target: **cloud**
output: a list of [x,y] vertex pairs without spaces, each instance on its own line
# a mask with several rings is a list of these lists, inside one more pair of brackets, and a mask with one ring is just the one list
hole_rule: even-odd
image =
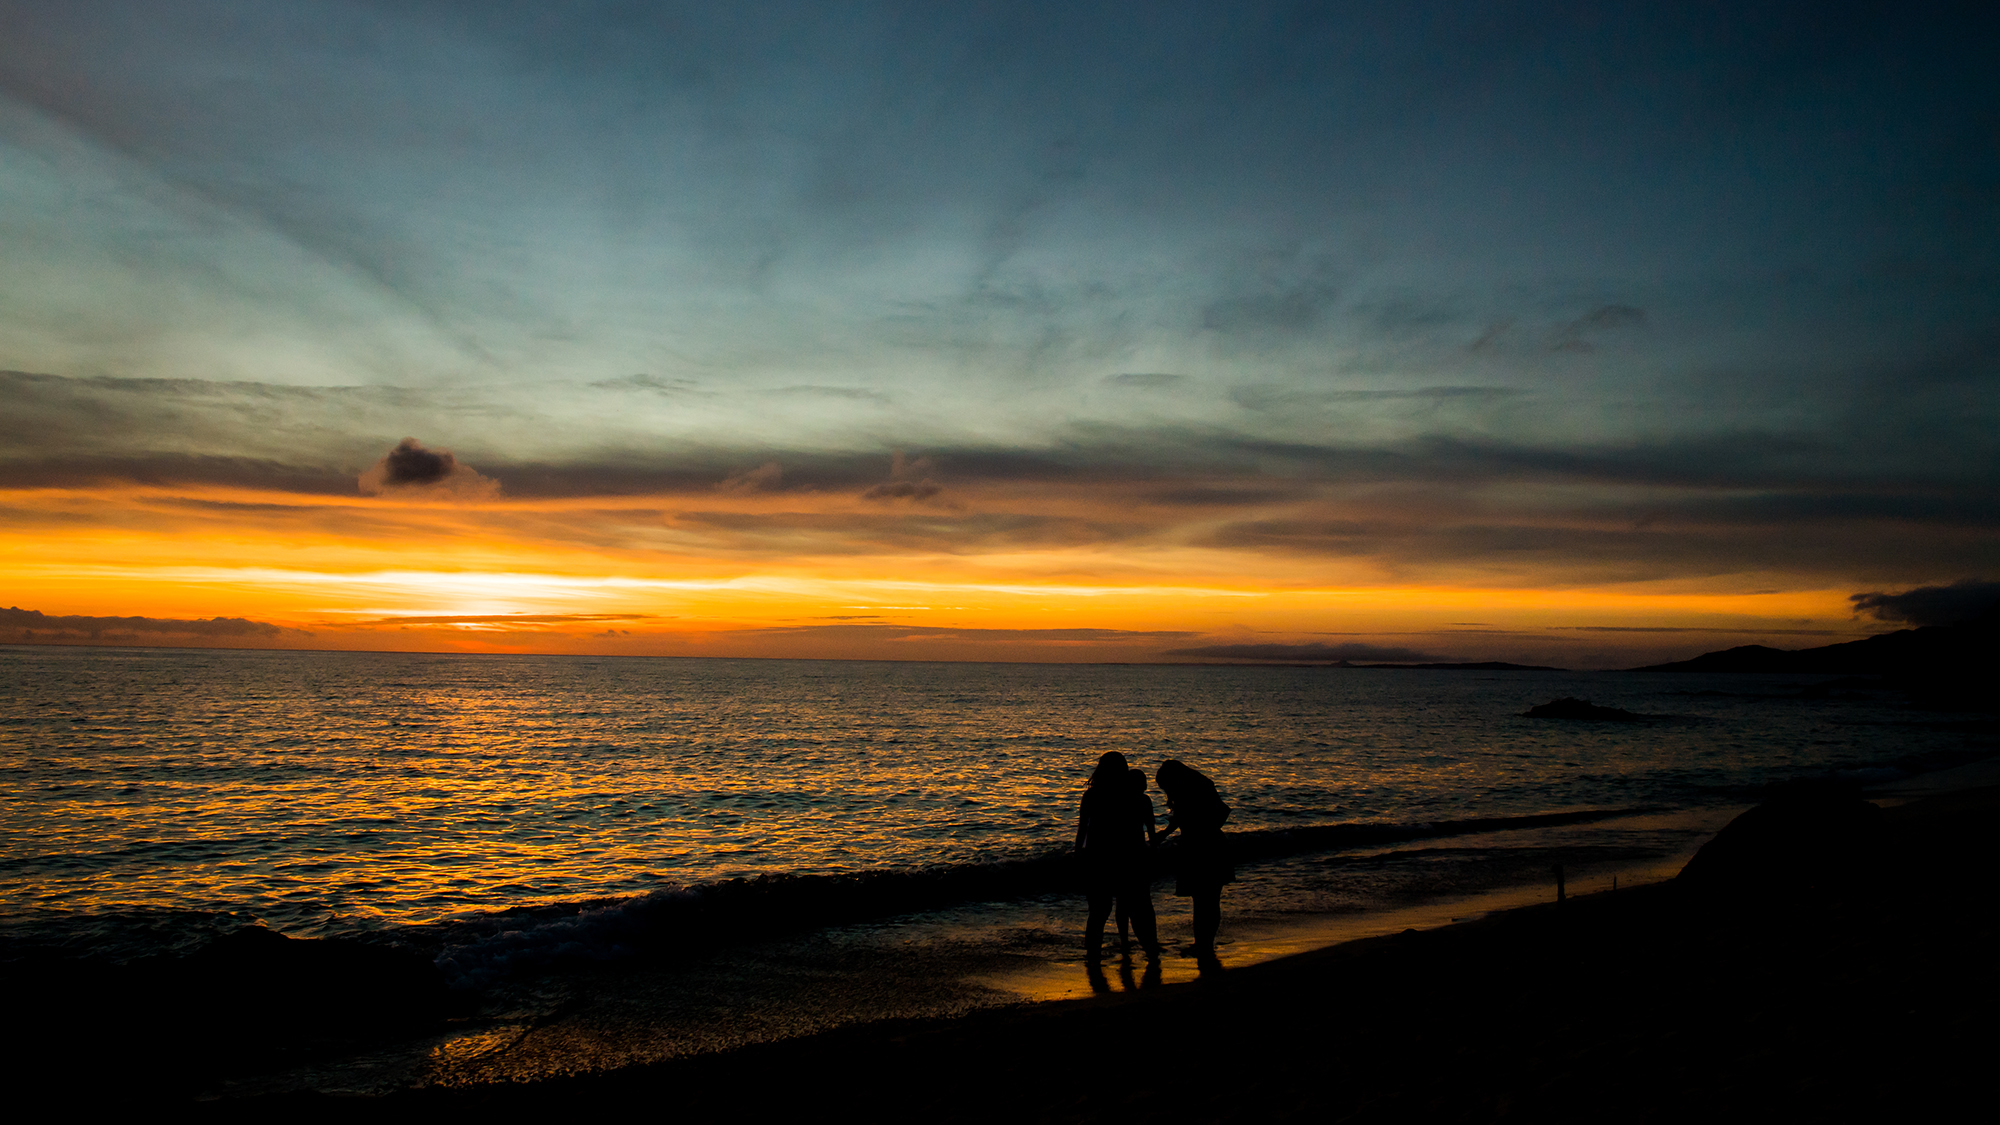
[[489,499],[499,494],[499,483],[458,462],[450,451],[426,449],[416,438],[407,437],[358,479],[359,488],[365,495],[382,495],[401,492],[419,492],[465,500]]
[[893,454],[890,480],[873,486],[862,493],[862,498],[870,500],[899,500],[924,501],[936,496],[942,488],[928,475],[934,466],[929,457],[906,459],[903,452],[897,451]]
[[720,490],[730,492],[754,492],[776,489],[782,478],[782,469],[777,461],[768,461],[754,468],[731,475],[717,486]]
[[20,630],[23,639],[44,640],[87,638],[94,641],[145,636],[175,636],[210,639],[274,638],[288,633],[309,636],[309,632],[242,618],[220,617],[205,619],[167,619],[138,616],[90,616],[76,615],[50,616],[38,611],[9,607],[0,610],[0,630]]
[[384,470],[382,483],[389,486],[422,485],[437,483],[451,475],[457,468],[453,455],[448,451],[431,451],[423,448],[415,438],[406,438],[379,463]]
[[1574,626],[1552,625],[1545,627],[1551,630],[1566,631],[1626,633],[1684,633],[1719,634],[1825,636],[1852,635],[1851,631],[1830,629],[1738,628],[1699,626]]
[[768,393],[778,396],[792,396],[810,398],[828,398],[862,402],[882,403],[889,401],[889,396],[877,390],[856,387],[804,384],[780,388]]
[[1421,662],[1439,660],[1436,656],[1410,649],[1353,642],[1330,645],[1320,642],[1302,644],[1227,644],[1168,650],[1163,655],[1200,657],[1214,659],[1263,661],[1292,661],[1329,662],[1340,661]]
[[925,500],[937,495],[942,487],[927,479],[918,481],[893,481],[873,486],[862,494],[865,499],[878,500],[893,500],[898,499]]
[[84,488],[119,484],[172,485],[201,484],[248,488],[302,495],[351,495],[356,484],[352,472],[250,457],[173,453],[144,453],[127,456],[66,456],[13,460],[0,459],[0,488]]
[[1599,307],[1579,318],[1560,326],[1554,333],[1551,349],[1557,351],[1590,352],[1596,349],[1587,337],[1596,333],[1643,325],[1647,322],[1644,310],[1630,305],[1611,304]]
[[1201,311],[1201,328],[1224,335],[1253,334],[1297,335],[1315,328],[1340,297],[1336,268],[1328,261],[1295,251],[1269,254],[1257,261],[1249,276],[1238,278],[1225,293],[1208,302]]
[[1479,336],[1466,346],[1467,351],[1476,353],[1486,351],[1496,346],[1513,326],[1512,320],[1503,320],[1486,327]]
[[355,623],[362,625],[406,626],[412,625],[562,624],[589,623],[654,619],[655,615],[645,614],[518,614],[399,616],[378,618]]
[[1879,592],[1858,593],[1849,597],[1857,614],[1866,613],[1882,621],[1906,623],[1918,626],[1950,625],[1964,623],[2000,610],[2000,582],[1972,579],[1964,579],[1947,585],[1918,587],[1898,594]]
[[[540,505],[533,517],[471,504],[481,534],[549,536],[595,548],[842,555],[911,548],[955,553],[1115,544],[1216,549],[1242,556],[1339,558],[1378,576],[1550,575],[1583,582],[1776,570],[1849,591],[1947,574],[1991,574],[1999,546],[1992,396],[1981,393],[1998,351],[1987,345],[1862,365],[1885,389],[1880,403],[1852,404],[1852,424],[1683,426],[1663,412],[1659,429],[1641,436],[1567,433],[1562,402],[1536,390],[1468,378],[1340,388],[1274,381],[1236,388],[1238,401],[1265,409],[1234,417],[1205,401],[1210,418],[1053,419],[1035,441],[961,433],[925,438],[927,455],[893,459],[885,480],[878,447],[842,448],[853,436],[671,428],[680,414],[647,414],[653,394],[576,389],[566,411],[533,418],[526,394],[411,387],[292,387],[212,381],[79,378],[0,373],[0,490],[98,490],[59,506],[18,493],[0,499],[0,523],[53,528],[95,518],[166,527],[171,504],[295,500],[271,521],[293,533],[387,527],[389,505],[319,506],[318,497],[352,491],[370,460],[378,497],[453,498],[464,485],[489,496],[504,479],[508,500]],[[374,434],[395,429],[478,434],[483,472],[418,443],[381,458]],[[1910,407],[1911,385],[1939,388],[1937,409]],[[256,491],[265,496],[166,496],[174,488]],[[1342,425],[1328,425],[1305,406],[1341,410]],[[1374,425],[1388,415],[1415,420],[1399,430]],[[746,391],[771,418],[778,400]],[[1547,417],[1549,425],[1525,431],[1514,420]],[[1097,397],[1132,402],[1141,390]],[[1085,387],[1105,387],[1100,366]]]
[[1261,412],[1288,411],[1300,408],[1341,404],[1408,402],[1428,402],[1435,404],[1451,401],[1491,401],[1509,398],[1523,393],[1513,387],[1456,385],[1433,386],[1404,390],[1304,390],[1282,385],[1252,384],[1231,389],[1229,398],[1246,409]]
[[1103,382],[1116,385],[1152,389],[1165,388],[1179,385],[1187,381],[1187,377],[1181,374],[1132,372],[1109,375],[1104,378]]
[[591,382],[587,385],[596,389],[644,391],[670,396],[682,396],[692,394],[699,385],[697,381],[685,378],[668,379],[648,374],[635,374]]
[[922,512],[780,512],[684,511],[674,514],[673,527],[702,532],[712,543],[743,552],[792,555],[849,555],[881,550],[966,554],[1090,546],[1129,541],[1155,529],[1146,524],[1109,518],[1096,520],[1056,514],[991,512],[971,513],[948,509]]
[[1127,630],[1107,628],[1031,628],[1027,629],[934,627],[885,624],[850,624],[785,627],[742,631],[748,633],[850,637],[868,636],[905,641],[930,639],[943,640],[1019,641],[1070,644],[1173,640],[1200,635],[1188,630]]

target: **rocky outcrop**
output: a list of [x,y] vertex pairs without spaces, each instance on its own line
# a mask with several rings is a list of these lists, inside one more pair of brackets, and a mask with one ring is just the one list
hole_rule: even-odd
[[1589,701],[1571,697],[1563,697],[1549,703],[1531,707],[1523,717],[1554,719],[1629,722],[1643,722],[1661,717],[1635,713],[1616,708],[1597,706]]
[[1767,899],[1790,898],[1823,890],[1829,884],[1850,882],[1858,870],[1877,861],[1884,811],[1848,789],[1808,786],[1783,790],[1735,819],[1698,851],[1680,873],[1675,883],[1697,891]]

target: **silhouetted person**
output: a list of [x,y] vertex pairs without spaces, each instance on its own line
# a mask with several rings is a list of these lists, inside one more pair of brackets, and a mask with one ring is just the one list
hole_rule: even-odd
[[1143,815],[1144,838],[1149,847],[1137,860],[1142,868],[1131,881],[1129,892],[1116,895],[1116,922],[1119,939],[1118,947],[1122,952],[1131,949],[1128,934],[1132,904],[1143,898],[1145,914],[1154,918],[1150,900],[1152,869],[1150,847],[1157,837],[1155,810],[1148,794],[1149,783],[1144,770],[1133,768],[1126,775],[1135,797],[1134,806]]
[[1132,789],[1124,756],[1114,750],[1101,756],[1082,799],[1075,848],[1083,861],[1089,916],[1086,931],[1087,957],[1100,958],[1104,926],[1115,901],[1124,901],[1142,946],[1153,956],[1159,949],[1148,884],[1147,848],[1151,802]]
[[1233,868],[1228,857],[1221,827],[1231,812],[1208,777],[1175,760],[1167,760],[1159,767],[1155,779],[1167,797],[1170,814],[1169,825],[1159,838],[1180,832],[1176,895],[1193,899],[1194,953],[1200,957],[1212,957],[1220,922],[1220,898],[1222,885],[1234,881]]

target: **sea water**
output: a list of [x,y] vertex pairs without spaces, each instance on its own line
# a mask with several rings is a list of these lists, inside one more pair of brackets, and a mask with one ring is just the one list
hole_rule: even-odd
[[[820,1026],[783,981],[785,957],[896,948],[897,996],[919,995],[942,974],[981,981],[985,994],[1048,995],[1048,979],[1075,977],[1082,904],[1065,865],[1081,788],[1100,752],[1116,748],[1145,770],[1174,757],[1210,775],[1231,807],[1240,874],[1225,899],[1225,943],[1262,933],[1266,952],[1311,940],[1316,921],[1436,907],[1550,884],[1554,862],[1583,884],[1662,873],[1768,784],[1813,776],[1875,781],[1992,755],[1987,728],[1919,710],[1864,682],[1798,677],[1213,666],[980,664],[21,647],[0,648],[0,956],[92,956],[114,961],[183,949],[250,922],[299,937],[354,936],[422,947],[460,988],[501,993],[583,964],[614,967],[673,937],[676,968],[635,968],[661,996],[631,1021],[655,1023],[705,986],[685,968],[697,953],[712,968],[758,945],[770,1035]],[[1528,707],[1565,695],[1650,716],[1640,723],[1568,722],[1525,718]],[[968,1002],[963,988],[935,1005],[882,1010],[954,1010]],[[1182,922],[1161,883],[1166,933]],[[840,1019],[876,1011],[849,998]]]

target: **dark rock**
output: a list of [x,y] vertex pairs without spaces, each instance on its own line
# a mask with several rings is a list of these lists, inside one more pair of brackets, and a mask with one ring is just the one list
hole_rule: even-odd
[[1698,890],[1784,898],[1820,889],[1830,883],[1850,879],[1858,869],[1874,860],[1884,812],[1851,790],[1827,786],[1800,786],[1784,790],[1735,819],[1697,852],[1675,881]]
[[1589,701],[1570,697],[1563,697],[1549,703],[1532,707],[1524,713],[1525,717],[1626,722],[1637,722],[1646,721],[1655,717],[1613,708],[1596,706]]
[[165,991],[178,994],[188,1009],[229,1027],[285,1028],[316,1036],[350,1034],[359,1031],[405,1027],[437,1019],[446,1013],[448,995],[443,975],[429,958],[410,950],[341,939],[293,939],[261,927],[249,926],[216,940],[181,961],[160,967],[158,981]]
[[22,1015],[13,1024],[21,1039],[8,1049],[24,1070],[55,1088],[82,1090],[102,1099],[191,1095],[220,1077],[282,1067],[367,1043],[430,1030],[462,1006],[431,959],[413,950],[345,939],[294,939],[254,925],[220,938],[187,956],[158,956],[122,965],[38,956],[0,966],[0,988]]

